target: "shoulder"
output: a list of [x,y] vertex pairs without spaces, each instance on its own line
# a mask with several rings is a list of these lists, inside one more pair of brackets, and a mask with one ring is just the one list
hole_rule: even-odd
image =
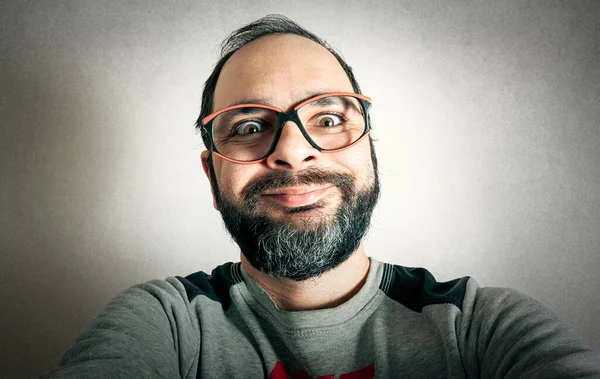
[[174,279],[178,281],[184,289],[186,297],[188,302],[192,302],[197,297],[205,298],[215,302],[220,303],[223,309],[227,309],[231,303],[231,298],[228,292],[232,286],[243,281],[240,270],[240,264],[228,262],[213,269],[210,275],[202,271],[197,272],[184,277],[177,276]]
[[556,317],[552,311],[533,298],[515,289],[498,287],[481,287],[475,280],[471,279],[467,285],[464,298],[463,314],[482,319],[494,319],[511,320],[515,321],[520,318],[526,317],[530,320],[533,318],[554,318]]
[[558,332],[564,329],[571,334],[568,325],[560,321],[554,312],[533,298],[514,289],[494,287],[479,287],[474,280],[467,287],[462,313],[464,322],[468,322],[470,330],[479,334],[515,335],[516,330],[529,333],[543,325],[543,332]]
[[510,288],[486,287],[481,287],[473,277],[466,276],[446,281],[438,281],[432,273],[425,268],[415,267],[408,267],[384,263],[381,282],[379,287],[387,296],[413,310],[419,312],[426,306],[437,304],[452,304],[463,312],[500,310],[501,309],[509,311],[513,308],[519,308],[525,306],[530,309],[547,309],[529,296]]
[[114,308],[145,308],[152,307],[154,303],[162,308],[165,304],[186,306],[199,296],[223,304],[230,304],[228,289],[239,280],[235,275],[239,270],[238,264],[232,263],[226,263],[217,267],[209,274],[199,271],[185,277],[177,276],[169,277],[163,280],[157,279],[135,285],[123,291],[111,300],[105,311],[109,311]]
[[600,356],[598,351],[590,350],[571,326],[558,318],[556,314],[536,300],[514,289],[490,287],[479,287],[475,281],[470,281],[467,286],[461,316],[457,318],[456,327],[463,360],[473,376],[486,377],[521,377],[566,378],[600,374]]
[[379,288],[390,298],[400,303],[410,309],[417,312],[421,312],[424,306],[447,303],[452,304],[461,310],[465,296],[467,284],[470,280],[469,276],[443,282],[437,281],[433,275],[427,270],[423,268],[408,267],[390,264],[383,264],[383,271],[381,283]]

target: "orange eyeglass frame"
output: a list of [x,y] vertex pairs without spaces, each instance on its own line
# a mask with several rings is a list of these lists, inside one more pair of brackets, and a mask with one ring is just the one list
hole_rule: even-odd
[[[287,113],[276,107],[263,104],[240,104],[227,107],[214,112],[202,119],[202,132],[207,133],[210,140],[211,152],[223,159],[238,164],[253,164],[265,161],[274,150],[279,140],[284,124],[289,121],[294,122],[298,127],[305,138],[311,146],[320,152],[329,153],[338,152],[349,148],[360,142],[371,130],[370,124],[369,111],[371,104],[371,98],[360,94],[345,92],[332,92],[318,95],[304,100],[295,106],[291,112]],[[219,115],[230,110],[238,109],[248,107],[260,108],[270,110],[278,113],[278,122],[273,141],[266,154],[262,158],[251,161],[242,161],[227,157],[219,153],[213,138],[212,124],[215,118]],[[324,149],[319,146],[312,140],[302,124],[297,112],[302,106],[320,99],[333,96],[346,96],[358,99],[362,107],[365,120],[365,129],[363,133],[357,140],[346,146],[336,149]]]

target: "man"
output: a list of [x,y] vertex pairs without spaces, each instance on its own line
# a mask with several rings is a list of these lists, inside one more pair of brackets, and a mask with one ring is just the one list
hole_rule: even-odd
[[222,57],[206,83],[198,126],[208,150],[202,153],[202,165],[211,185],[215,206],[241,250],[241,262],[219,265],[210,276],[202,272],[138,285],[116,297],[64,355],[60,367],[50,378],[199,378],[290,378],[499,377],[532,378],[600,377],[600,355],[584,346],[553,314],[531,299],[508,289],[481,288],[469,277],[439,284],[426,270],[389,265],[368,258],[361,243],[379,194],[377,163],[369,133],[369,97],[363,96],[349,66],[323,41],[286,18],[270,15],[234,32],[224,43]]

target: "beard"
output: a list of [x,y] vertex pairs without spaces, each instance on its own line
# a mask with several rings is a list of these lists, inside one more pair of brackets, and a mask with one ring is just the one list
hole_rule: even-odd
[[[379,197],[380,188],[375,159],[373,153],[374,181],[366,188],[357,191],[355,179],[349,174],[314,168],[309,169],[296,174],[282,170],[273,172],[246,186],[242,192],[243,203],[240,207],[228,198],[228,194],[219,192],[212,164],[209,164],[217,203],[226,228],[246,258],[253,267],[274,277],[283,277],[301,281],[316,277],[338,266],[349,258],[359,246],[368,229],[372,213]],[[320,216],[316,210],[326,205],[320,201],[309,205],[293,208],[284,207],[285,216],[282,221],[275,220],[259,209],[260,196],[264,191],[292,186],[310,184],[330,184],[336,187],[341,195],[340,204],[333,214]],[[294,214],[311,210],[316,217],[309,219],[302,217],[298,220],[293,220]]]

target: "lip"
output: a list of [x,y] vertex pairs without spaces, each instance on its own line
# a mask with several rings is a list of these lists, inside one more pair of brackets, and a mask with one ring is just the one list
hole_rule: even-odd
[[290,187],[277,189],[263,193],[261,196],[287,207],[298,207],[312,204],[324,197],[333,186],[329,185],[330,186],[312,186]]

